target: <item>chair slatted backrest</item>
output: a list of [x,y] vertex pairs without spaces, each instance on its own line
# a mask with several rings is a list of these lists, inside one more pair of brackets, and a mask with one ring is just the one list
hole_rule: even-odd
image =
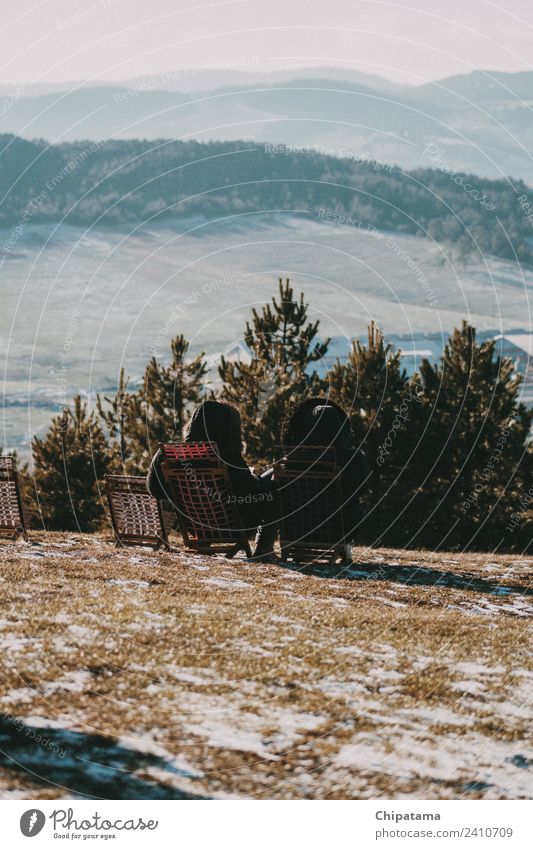
[[0,537],[6,537],[14,539],[20,535],[26,536],[25,523],[19,488],[18,477],[13,458],[9,456],[0,456]]
[[138,545],[151,545],[158,549],[161,545],[169,548],[166,528],[161,505],[147,490],[145,477],[139,476],[115,475],[106,475],[106,491],[117,544]]
[[342,512],[342,499],[339,468],[337,464],[334,449],[317,446],[304,446],[285,450],[283,459],[274,465],[274,477],[277,482],[280,505],[280,539],[282,551],[287,552],[293,549],[309,549],[326,551],[343,546],[345,537]]
[[220,458],[216,444],[207,442],[161,444],[164,460],[161,467],[168,498],[173,504],[177,512],[185,544],[192,549],[208,549],[214,545],[223,545],[229,550],[242,548],[249,553],[249,546],[246,536],[241,529],[243,525],[234,501],[227,466]]

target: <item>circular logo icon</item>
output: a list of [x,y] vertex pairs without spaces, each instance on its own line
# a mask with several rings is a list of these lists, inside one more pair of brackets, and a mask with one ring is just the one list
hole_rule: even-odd
[[30,809],[22,814],[20,821],[20,829],[23,835],[27,837],[32,837],[38,834],[44,827],[46,820],[45,814],[41,810],[35,809]]

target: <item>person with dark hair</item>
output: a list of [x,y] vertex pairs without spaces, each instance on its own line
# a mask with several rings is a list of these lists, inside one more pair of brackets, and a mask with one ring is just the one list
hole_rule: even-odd
[[283,448],[290,459],[290,449],[307,445],[334,449],[336,463],[340,471],[341,492],[343,507],[342,511],[343,523],[347,540],[353,540],[357,526],[362,518],[359,496],[361,488],[368,476],[367,462],[362,451],[353,449],[351,428],[347,414],[340,406],[326,398],[313,397],[299,404],[286,419],[283,425],[281,439]]
[[348,416],[340,406],[327,398],[317,397],[312,397],[298,404],[285,419],[282,426],[281,443],[283,447],[297,447],[301,445],[311,445],[322,446],[329,445],[333,440],[339,448],[349,448],[351,435]]
[[[213,400],[206,400],[197,407],[185,432],[184,442],[210,442],[216,444],[219,457],[227,466],[233,494],[238,501],[238,512],[243,524],[242,528],[234,529],[252,532],[259,528],[254,555],[257,559],[271,555],[276,532],[277,512],[276,488],[269,476],[263,478],[253,474],[243,456],[243,444],[241,418],[238,409],[229,404]],[[159,500],[168,499],[161,467],[163,456],[159,449],[154,456],[147,477],[147,486],[151,495]]]

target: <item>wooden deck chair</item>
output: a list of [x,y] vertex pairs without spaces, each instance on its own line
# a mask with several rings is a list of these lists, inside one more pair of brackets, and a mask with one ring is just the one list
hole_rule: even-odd
[[18,477],[14,461],[11,456],[0,456],[0,538],[16,539],[20,536],[27,540],[27,535],[23,510],[20,495]]
[[106,490],[117,546],[126,545],[152,546],[156,550],[162,546],[170,551],[167,532],[168,522],[165,518],[161,504],[151,496],[147,489],[145,477],[139,476],[113,475],[106,475]]
[[219,458],[216,444],[207,442],[164,444],[160,445],[164,458],[161,469],[169,499],[176,508],[185,546],[189,549],[205,553],[224,553],[231,559],[241,549],[250,557],[251,551],[246,533],[242,530],[243,524],[233,497],[227,465]]
[[336,462],[334,449],[317,446],[303,446],[295,449],[287,449],[282,460],[274,464],[274,479],[277,483],[280,506],[280,541],[283,560],[299,562],[311,562],[326,561],[334,564],[339,558],[344,565],[352,560],[351,546],[346,542],[343,524],[340,470]]

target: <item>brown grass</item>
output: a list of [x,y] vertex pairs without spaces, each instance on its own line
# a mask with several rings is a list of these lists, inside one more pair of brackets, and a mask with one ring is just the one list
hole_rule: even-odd
[[[0,695],[4,719],[1,725],[0,795],[38,798],[80,795],[127,798],[232,795],[259,798],[478,798],[523,798],[532,795],[533,752],[526,736],[531,727],[531,626],[533,607],[532,561],[512,557],[355,549],[355,564],[348,575],[306,574],[286,567],[132,548],[115,550],[104,537],[61,534],[33,534],[39,545],[2,544],[0,569],[2,680]],[[43,741],[35,741],[36,729],[48,725]],[[50,749],[53,744],[65,753],[61,757]]]

